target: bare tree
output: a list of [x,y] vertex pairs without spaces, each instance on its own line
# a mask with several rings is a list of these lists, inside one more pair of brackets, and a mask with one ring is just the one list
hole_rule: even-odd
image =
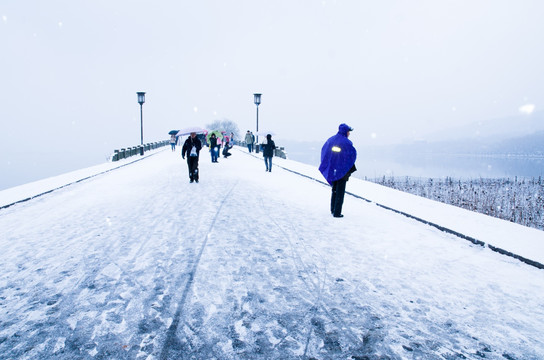
[[207,129],[211,131],[214,130],[225,131],[228,136],[230,136],[231,131],[232,132],[237,140],[241,139],[239,137],[239,129],[237,125],[234,121],[227,119],[223,119],[221,120],[215,120],[211,123],[206,125]]

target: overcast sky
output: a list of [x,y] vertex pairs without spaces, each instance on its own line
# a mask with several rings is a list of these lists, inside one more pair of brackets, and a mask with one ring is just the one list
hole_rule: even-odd
[[408,139],[420,139],[435,131],[473,122],[541,110],[544,93],[544,2],[540,0],[371,1],[357,0],[332,1],[288,0],[201,0],[197,1],[73,0],[3,0],[0,4],[0,98],[2,165],[18,162],[12,148],[18,144],[32,145],[25,153],[71,148],[77,145],[106,154],[116,148],[137,145],[140,141],[140,113],[136,92],[145,90],[144,119],[144,143],[164,139],[169,130],[193,125],[204,126],[216,119],[229,119],[237,123],[241,131],[255,130],[254,92],[263,93],[259,110],[259,128],[274,130],[277,138],[323,140],[335,133],[339,123],[345,122],[354,127],[352,141],[361,144],[395,143]]

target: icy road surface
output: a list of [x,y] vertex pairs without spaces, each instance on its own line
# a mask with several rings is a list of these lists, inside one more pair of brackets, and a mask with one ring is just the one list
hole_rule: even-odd
[[[342,220],[331,217],[329,210],[330,188],[274,166],[272,173],[265,172],[264,162],[234,148],[232,157],[213,164],[204,150],[200,158],[200,184],[189,184],[186,165],[177,152],[163,151],[130,165],[0,211],[0,359],[485,359],[544,359],[544,271],[535,268],[348,195]],[[359,179],[351,179],[347,191]]]

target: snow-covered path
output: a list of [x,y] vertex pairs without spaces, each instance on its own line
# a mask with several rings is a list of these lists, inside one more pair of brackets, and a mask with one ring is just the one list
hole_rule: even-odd
[[190,359],[451,359],[455,358],[518,359],[544,359],[544,305],[540,297],[544,292],[544,272],[351,196],[346,197],[343,219],[333,219],[328,211],[330,188],[277,167],[266,174],[263,162],[235,148],[232,157],[213,165],[205,152],[200,158],[201,183],[189,184],[186,166],[177,152],[163,151],[139,162],[0,211],[0,268],[0,358]]

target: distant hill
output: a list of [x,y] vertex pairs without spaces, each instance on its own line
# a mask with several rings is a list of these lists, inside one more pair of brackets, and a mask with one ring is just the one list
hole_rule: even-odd
[[386,154],[413,154],[417,153],[430,154],[455,154],[478,155],[496,155],[535,156],[540,157],[544,156],[544,112],[540,111],[529,115],[522,115],[486,121],[453,129],[447,132],[434,133],[430,138],[434,140],[421,141],[384,148],[378,150]]
[[486,139],[494,139],[491,141],[497,141],[512,138],[521,137],[544,131],[544,111],[537,111],[529,115],[525,114],[476,122],[471,124],[452,128],[432,134],[427,137],[427,141],[432,142],[439,141],[477,139],[484,141],[489,141]]
[[448,154],[471,155],[500,155],[506,156],[510,155],[521,156],[544,157],[544,130],[533,134],[509,138],[500,138],[496,139],[486,138],[475,138],[461,139],[454,141],[429,142],[421,141],[410,144],[406,144],[380,149],[385,154]]
[[544,156],[544,130],[533,134],[520,137],[503,140],[493,145],[491,145],[489,151],[493,153],[503,153],[517,155],[523,155]]

